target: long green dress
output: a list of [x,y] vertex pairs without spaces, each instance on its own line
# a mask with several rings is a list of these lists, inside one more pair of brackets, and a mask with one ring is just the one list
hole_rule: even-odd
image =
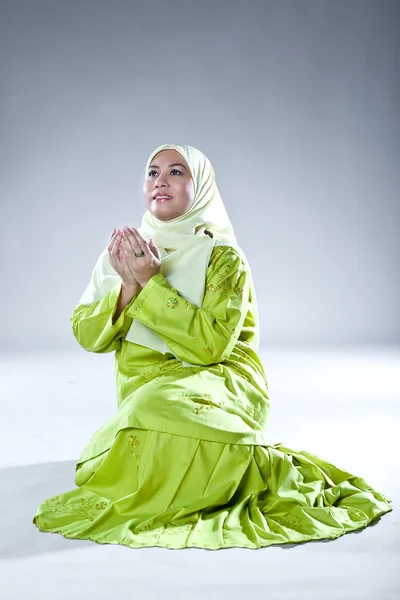
[[[296,451],[279,444],[269,445],[266,433],[270,404],[266,377],[261,361],[251,345],[257,325],[246,266],[235,249],[217,245],[212,253],[207,273],[205,293],[201,309],[184,299],[160,273],[154,276],[112,324],[120,289],[119,283],[104,297],[90,306],[78,304],[71,317],[74,336],[83,348],[95,353],[115,352],[117,409],[113,417],[95,432],[76,463],[75,488],[41,502],[32,521],[41,531],[59,533],[66,537],[135,547],[158,546],[177,549],[187,547],[215,549],[234,547],[260,548],[264,546],[320,539],[334,539],[348,532],[361,529],[391,510],[391,499],[374,489],[362,478],[340,469],[318,456],[304,451]],[[157,332],[175,354],[164,354],[124,339],[133,319],[137,319]]]

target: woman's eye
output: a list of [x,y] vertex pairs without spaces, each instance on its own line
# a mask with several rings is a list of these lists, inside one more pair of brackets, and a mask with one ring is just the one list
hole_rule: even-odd
[[[172,169],[171,173],[172,172],[174,172],[174,171],[180,174],[182,174],[180,173],[182,172],[177,169]],[[157,173],[155,172],[157,171],[153,170],[149,172],[149,176],[153,175],[151,174],[153,173]]]

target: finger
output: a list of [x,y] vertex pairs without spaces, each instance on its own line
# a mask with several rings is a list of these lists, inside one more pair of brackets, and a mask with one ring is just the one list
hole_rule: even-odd
[[123,238],[118,238],[120,239],[116,242],[115,259],[121,266],[125,264],[126,257],[126,253],[124,245],[124,241]]
[[121,260],[121,261],[125,259],[125,248],[123,239],[122,239],[119,244],[117,253],[118,255],[119,260]]
[[116,236],[117,232],[116,230],[113,230],[113,232],[110,237],[107,243],[107,245],[108,247],[115,236]]
[[114,233],[111,237],[111,238],[107,246],[108,250],[111,251],[113,247],[115,242],[118,238],[118,237],[117,233]]
[[156,249],[155,248],[153,245],[151,240],[149,240],[149,245],[150,249],[154,256],[156,256],[156,258],[158,258]]
[[118,233],[116,232],[112,237],[108,247],[110,251],[114,248],[115,244],[118,243]]
[[112,233],[110,239],[108,241],[108,246],[116,239],[114,238],[118,238],[118,234],[119,230],[118,229],[114,229],[114,233]]
[[128,229],[124,231],[125,235],[125,239],[129,245],[130,250],[136,254],[140,254],[142,251],[140,244],[137,239],[133,232],[129,227]]
[[117,247],[117,252],[121,252],[120,251],[123,247],[124,243],[124,239],[122,235],[120,233],[117,237],[116,245]]
[[150,247],[155,256],[160,260],[161,259],[159,251],[157,247],[154,243],[152,239],[150,239],[149,244]]
[[129,253],[133,252],[131,244],[127,247],[129,243],[126,237],[123,237],[120,246],[121,249],[120,256],[121,263],[123,263],[125,267],[130,273],[131,276],[135,279],[136,279],[135,273],[133,268],[132,261],[129,260]]
[[129,228],[136,237],[137,240],[143,244],[148,245],[148,244],[141,234],[140,233],[137,228],[132,227],[130,228]]
[[117,233],[112,241],[110,251],[113,256],[116,256],[120,245],[121,243],[121,239],[119,235]]
[[137,246],[136,241],[131,231],[124,228],[122,232],[125,250],[128,252],[137,252]]
[[111,241],[113,236],[116,230],[115,228],[114,228],[110,236],[110,237],[107,242],[107,246]]
[[149,247],[147,243],[135,228],[130,228],[131,231],[135,238],[136,242],[139,247],[138,253],[143,252],[144,252],[145,256],[151,256],[151,253]]

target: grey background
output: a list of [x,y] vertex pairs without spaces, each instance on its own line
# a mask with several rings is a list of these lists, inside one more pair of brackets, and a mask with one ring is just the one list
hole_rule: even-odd
[[1,1],[1,149],[0,162],[2,286],[0,297],[2,324],[0,331],[2,348],[75,348],[69,319],[113,227],[139,226],[144,209],[142,186],[147,156],[162,143],[186,143],[197,147],[209,157],[216,172],[217,183],[241,245],[250,260],[259,302],[262,344],[394,343],[399,341],[399,109],[399,2],[384,0],[248,1],[244,2],[171,0],[165,1]]
[[[0,232],[2,265],[0,348],[5,350],[0,361],[0,533],[0,596],[6,600],[90,598],[104,600],[129,596],[193,600],[253,597],[281,600],[397,600],[399,587],[399,469],[400,391],[399,300],[399,28],[400,2],[384,0],[246,1],[175,0],[127,1],[0,0]],[[265,548],[252,552],[242,547],[219,553],[198,549],[178,553],[159,548],[137,549],[40,533],[31,522],[40,501],[73,488],[74,465],[91,436],[116,412],[113,354],[85,353],[72,336],[69,318],[88,281],[95,262],[114,226],[139,225],[144,209],[142,186],[147,157],[157,145],[173,142],[194,145],[207,154],[215,168],[218,185],[241,244],[250,261],[257,290],[262,330],[260,356],[265,369],[272,403],[268,442],[308,451],[357,476],[393,499],[394,510],[366,529],[334,540]]]

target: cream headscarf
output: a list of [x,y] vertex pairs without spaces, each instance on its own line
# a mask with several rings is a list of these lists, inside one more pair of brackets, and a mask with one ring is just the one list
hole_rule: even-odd
[[[214,245],[227,245],[235,248],[242,257],[247,267],[253,301],[252,309],[255,317],[256,331],[251,345],[257,352],[259,340],[257,303],[250,268],[242,249],[238,246],[232,226],[216,184],[214,170],[208,158],[200,150],[188,145],[163,144],[154,150],[146,163],[145,178],[154,156],[164,149],[175,149],[184,157],[191,170],[194,186],[194,201],[187,212],[169,221],[159,220],[147,210],[143,215],[141,227],[137,230],[147,242],[152,239],[160,251],[161,259],[160,271],[169,283],[183,298],[201,308],[204,293],[207,269]],[[100,256],[93,271],[91,280],[79,302],[81,304],[90,305],[104,297],[121,279],[110,263],[107,247]],[[165,353],[175,354],[156,332],[135,319],[134,319],[125,339]],[[212,239],[205,231],[213,233]]]

